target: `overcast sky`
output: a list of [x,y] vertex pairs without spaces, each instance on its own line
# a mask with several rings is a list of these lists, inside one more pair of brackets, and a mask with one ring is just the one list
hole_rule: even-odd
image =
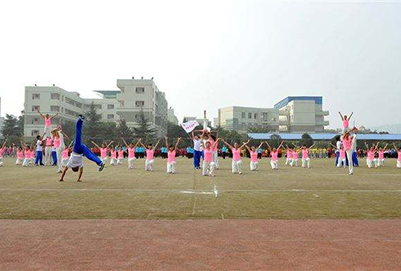
[[386,124],[401,123],[401,3],[311,3],[295,2],[277,3],[262,1],[115,1],[64,1],[3,1],[0,5],[0,95],[2,99],[2,117],[7,113],[18,114],[23,109],[24,85],[46,85],[54,84],[69,91],[78,91],[85,97],[95,97],[91,90],[100,89],[111,90],[116,89],[116,79],[136,77],[154,78],[160,90],[165,92],[169,105],[173,107],[180,120],[184,116],[201,116],[205,108],[211,117],[217,116],[217,108],[234,105],[240,106],[271,107],[285,96],[300,95],[322,95],[325,109],[330,111],[330,127],[340,127],[338,112],[354,112],[356,124],[368,126]]

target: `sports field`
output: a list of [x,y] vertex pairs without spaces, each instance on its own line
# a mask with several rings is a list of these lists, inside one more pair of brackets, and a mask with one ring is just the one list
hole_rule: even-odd
[[177,161],[177,175],[168,175],[165,171],[167,161],[160,159],[155,160],[155,172],[147,172],[143,170],[144,160],[136,160],[136,168],[132,171],[128,170],[126,164],[118,167],[107,166],[103,172],[98,172],[96,166],[86,160],[82,184],[76,182],[77,173],[68,172],[65,182],[61,183],[55,167],[36,167],[24,168],[14,165],[14,160],[5,158],[4,167],[0,168],[0,219],[129,219],[229,219],[240,218],[263,219],[377,219],[401,217],[401,171],[395,167],[395,160],[388,159],[386,167],[377,169],[368,169],[361,160],[362,167],[356,169],[354,176],[349,176],[347,169],[335,168],[333,159],[313,159],[311,163],[312,169],[295,168],[284,165],[284,160],[280,160],[280,167],[278,171],[271,170],[268,158],[260,160],[258,172],[250,172],[249,167],[249,159],[243,159],[243,175],[235,175],[231,174],[231,159],[220,160],[220,169],[216,173],[216,177],[204,177],[192,167],[192,160],[180,157]]

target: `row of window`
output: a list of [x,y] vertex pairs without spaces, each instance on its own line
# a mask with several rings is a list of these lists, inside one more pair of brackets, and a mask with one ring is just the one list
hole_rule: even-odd
[[[241,115],[242,119],[246,119],[247,116],[248,118],[249,119],[258,119],[258,113],[248,113],[242,112]],[[269,117],[268,119],[268,114],[267,112],[263,112],[262,115],[262,120],[264,121],[268,121]],[[276,118],[271,118],[271,120],[275,122],[276,120]]]
[[[64,96],[62,96],[58,93],[51,93],[50,95],[50,99],[55,100],[60,100],[60,96],[63,102],[64,100]],[[32,100],[39,100],[40,98],[40,93],[33,93],[32,96]]]

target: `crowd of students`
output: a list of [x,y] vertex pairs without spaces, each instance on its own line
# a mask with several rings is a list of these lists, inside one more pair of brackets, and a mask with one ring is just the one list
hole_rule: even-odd
[[[113,141],[99,145],[92,141],[93,146],[89,148],[83,144],[81,139],[82,133],[83,117],[78,118],[75,139],[67,146],[63,140],[69,139],[60,126],[50,130],[52,117],[40,115],[45,119],[45,126],[44,135],[36,137],[36,143],[30,145],[22,142],[18,147],[14,145],[6,146],[7,138],[0,147],[0,166],[3,166],[3,157],[15,157],[17,165],[26,167],[31,165],[42,166],[52,165],[57,167],[57,172],[62,172],[72,160],[83,160],[76,158],[84,156],[98,164],[101,171],[108,163],[112,166],[118,166],[123,164],[125,159],[128,158],[128,168],[132,171],[136,159],[145,158],[145,171],[154,171],[154,157],[160,157],[167,160],[167,172],[174,174],[176,170],[176,157],[185,156],[193,160],[195,169],[202,170],[202,176],[215,176],[215,170],[219,168],[218,158],[232,158],[232,174],[242,174],[242,157],[250,157],[250,171],[257,171],[259,160],[265,157],[270,157],[270,164],[272,169],[277,170],[279,166],[278,157],[285,157],[285,165],[292,166],[298,166],[298,161],[301,161],[300,165],[305,168],[310,168],[311,158],[336,158],[335,167],[349,167],[349,174],[353,174],[353,166],[359,166],[358,157],[366,157],[366,163],[369,168],[384,166],[386,157],[397,157],[397,167],[401,169],[401,149],[394,144],[389,149],[387,143],[383,148],[377,143],[370,146],[366,143],[366,149],[356,149],[356,144],[358,128],[349,129],[349,118],[340,114],[343,121],[343,134],[335,144],[328,148],[316,148],[312,146],[299,146],[284,141],[276,148],[272,148],[267,141],[263,141],[257,146],[253,146],[250,141],[230,144],[223,139],[218,137],[217,133],[204,130],[192,131],[192,144],[185,148],[178,149],[181,137],[173,144],[169,144],[167,136],[159,149],[160,139],[154,146],[150,143],[146,144],[139,139],[135,142],[127,143],[122,137],[115,146]],[[78,162],[74,168],[79,170],[83,163]]]

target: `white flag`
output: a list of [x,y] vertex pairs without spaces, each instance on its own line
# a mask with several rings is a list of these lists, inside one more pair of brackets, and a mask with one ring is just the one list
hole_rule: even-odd
[[181,124],[182,128],[187,132],[185,133],[189,133],[193,131],[199,124],[196,120],[192,120]]

